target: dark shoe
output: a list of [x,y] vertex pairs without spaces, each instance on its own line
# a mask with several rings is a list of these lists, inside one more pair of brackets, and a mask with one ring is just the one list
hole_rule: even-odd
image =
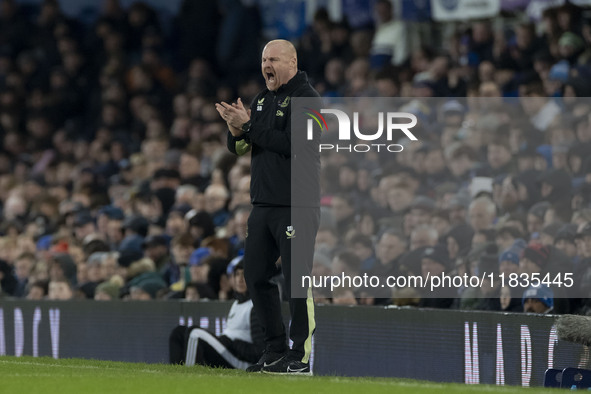
[[288,354],[273,364],[263,366],[262,371],[264,373],[286,375],[293,375],[312,376],[313,374],[310,368],[310,363],[303,363],[301,360],[301,356],[297,356],[292,354]]
[[285,355],[285,353],[280,353],[265,351],[257,363],[252,365],[246,369],[246,372],[260,372],[266,366],[271,366],[281,360]]

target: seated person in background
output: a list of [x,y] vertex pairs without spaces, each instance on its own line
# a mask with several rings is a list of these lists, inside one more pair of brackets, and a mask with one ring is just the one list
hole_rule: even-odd
[[215,299],[216,297],[212,289],[208,285],[201,283],[191,282],[186,285],[184,293],[184,301],[199,301],[203,299],[207,300],[208,299]]
[[58,280],[53,280],[49,282],[48,291],[48,300],[58,300],[63,301],[72,299],[74,295],[72,287],[69,281],[62,279],[56,279]]
[[333,289],[332,294],[332,303],[335,305],[357,305],[358,303],[354,293],[353,289],[345,286],[343,286]]
[[[443,273],[450,273],[453,269],[453,264],[450,260],[448,254],[447,247],[441,244],[438,244],[434,246],[425,248],[422,255],[421,262],[421,270],[424,282],[430,285],[433,277],[441,277]],[[432,292],[429,287],[423,288],[422,297],[417,306],[427,308],[451,308],[456,293],[454,287],[444,286],[435,286]]]
[[252,364],[257,362],[261,356],[264,349],[264,337],[262,327],[254,316],[253,305],[249,297],[244,276],[244,270],[241,260],[233,268],[231,282],[236,299],[233,304],[228,315],[227,326],[219,338],[208,331],[195,326],[190,327],[178,326],[172,331],[169,340],[170,363],[175,364],[184,364],[188,366],[199,364],[214,367],[245,369]]
[[115,280],[106,281],[101,283],[96,287],[94,296],[94,300],[105,301],[110,301],[119,299],[121,284],[119,280],[115,279]]
[[512,288],[508,286],[504,286],[500,288],[499,299],[501,311],[510,312],[520,312],[523,310],[523,306],[519,302],[519,298],[514,296],[518,292],[519,288]]
[[553,290],[543,285],[541,285],[536,287],[532,286],[525,290],[522,297],[523,311],[526,313],[536,313],[543,314],[552,312],[554,304],[554,295]]
[[48,287],[49,283],[46,281],[39,280],[32,283],[29,287],[26,297],[27,300],[41,300],[45,298],[48,294]]

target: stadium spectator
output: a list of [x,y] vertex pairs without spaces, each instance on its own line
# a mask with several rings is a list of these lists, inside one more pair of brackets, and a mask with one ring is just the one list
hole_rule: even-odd
[[[235,186],[232,190],[233,195],[228,208],[231,210],[233,210],[240,206],[250,205],[250,187],[251,177],[248,175],[242,175],[239,179]],[[239,167],[233,167],[236,168],[241,168]]]
[[152,279],[145,279],[134,284],[130,288],[130,295],[129,299],[136,301],[147,301],[152,300],[159,298],[160,292],[165,288],[164,283],[156,278]]
[[24,297],[26,294],[30,284],[29,280],[33,269],[36,263],[36,258],[34,254],[29,252],[26,252],[19,255],[16,259],[14,263],[14,273],[16,278],[18,282],[14,291],[13,295],[20,298]]
[[172,288],[176,291],[184,290],[185,278],[185,269],[189,261],[191,255],[195,249],[193,243],[193,238],[188,234],[182,234],[175,237],[171,240],[171,258],[166,265],[161,268],[160,273],[165,282],[172,286],[173,284],[178,283],[178,288]]
[[380,0],[375,3],[374,9],[376,17],[376,31],[372,42],[371,55],[371,66],[375,69],[379,69],[388,64],[399,65],[403,64],[407,59],[409,55],[407,32],[403,23],[394,19],[394,16],[391,2],[386,0]]
[[499,268],[499,273],[505,275],[505,277],[509,277],[510,274],[519,272],[519,266],[520,260],[519,256],[520,250],[516,247],[507,249],[500,254],[498,258]]
[[337,305],[357,305],[358,303],[357,299],[355,298],[355,294],[354,289],[342,287],[336,287],[332,292],[332,304]]
[[355,219],[355,207],[351,197],[344,194],[340,194],[333,197],[331,201],[331,211],[334,218],[338,236],[342,243],[342,241],[350,230],[354,229]]
[[179,235],[186,233],[188,229],[188,223],[185,219],[185,215],[191,210],[191,206],[186,204],[180,204],[172,206],[168,213],[165,226],[165,234],[172,238]]
[[101,301],[107,301],[118,300],[121,286],[115,281],[107,281],[99,284],[95,289],[94,300]]
[[317,233],[315,247],[315,251],[322,253],[332,259],[333,255],[339,244],[339,239],[336,232],[332,226],[321,226]]
[[472,228],[476,231],[490,229],[494,223],[496,216],[496,208],[493,202],[487,197],[480,197],[472,201],[470,205],[468,214],[469,218],[469,222]]
[[[79,287],[76,289],[80,291],[80,295],[92,300],[95,295],[95,290],[98,284],[104,280],[101,268],[103,260],[107,258],[108,256],[107,252],[95,252],[90,255],[84,265],[85,275],[84,280],[78,279]],[[79,268],[78,272],[80,272]]]
[[554,246],[558,249],[562,251],[565,255],[571,259],[575,259],[577,252],[575,240],[576,230],[576,226],[570,224],[566,224],[561,227],[554,238]]
[[[446,247],[440,244],[427,247],[423,250],[421,258],[421,274],[424,280],[428,281],[428,277],[439,276],[445,272],[451,272],[451,262],[448,255]],[[455,290],[451,287],[442,286],[436,288],[432,291],[429,289],[422,289],[421,299],[418,305],[420,307],[443,308],[450,308],[453,303],[453,297]]]
[[545,272],[549,261],[548,261],[550,252],[549,248],[538,243],[533,243],[524,248],[519,264],[519,272],[530,275],[534,273],[541,273]]
[[48,292],[48,282],[44,281],[38,281],[33,283],[29,286],[26,298],[28,300],[42,300],[47,296]]
[[131,216],[121,225],[124,230],[124,237],[119,246],[119,251],[127,250],[131,250],[139,252],[142,252],[142,244],[144,239],[148,233],[149,223],[147,219],[142,216]]
[[229,192],[225,186],[213,184],[206,188],[204,193],[205,203],[205,211],[211,215],[215,227],[220,227],[225,225],[229,219],[229,213],[227,210],[227,206],[229,199]]
[[216,296],[211,288],[207,284],[191,282],[186,285],[184,293],[184,301],[190,301],[211,300],[216,299]]
[[77,284],[77,267],[71,255],[67,253],[58,253],[53,256],[49,262],[49,277],[50,281],[65,281],[70,284],[71,287]]
[[190,282],[196,283],[207,284],[208,280],[208,276],[210,271],[210,265],[211,259],[206,259],[211,255],[211,251],[206,247],[200,247],[191,253],[188,262],[188,268],[190,276]]
[[123,233],[121,229],[121,224],[124,218],[124,214],[121,209],[110,205],[102,207],[98,210],[96,224],[98,233],[102,234],[109,244],[109,249],[116,249],[123,238]]
[[8,264],[9,263],[3,260],[0,260],[0,294],[12,296],[17,289],[18,283],[17,278],[13,275],[12,270],[12,266]]
[[360,269],[360,259],[352,252],[345,251],[341,252],[334,257],[331,266],[332,274],[336,276],[340,275],[343,273],[348,276],[352,276],[359,275]]
[[154,261],[157,270],[160,271],[169,264],[171,257],[169,253],[169,248],[168,246],[170,238],[165,235],[150,235],[143,240],[142,246],[144,251],[144,255],[153,261]]
[[527,230],[531,237],[538,237],[540,232],[543,227],[544,218],[546,211],[550,208],[551,204],[545,201],[543,201],[535,204],[529,209],[527,217]]
[[532,286],[524,291],[522,298],[523,311],[526,313],[536,313],[543,314],[552,312],[554,304],[554,295],[552,289],[542,285],[536,287]]
[[349,250],[353,253],[359,258],[360,262],[360,266],[358,270],[361,272],[366,272],[371,271],[377,262],[377,260],[374,251],[373,243],[371,238],[361,233],[357,233],[349,239],[348,244],[350,245]]
[[466,224],[460,224],[453,227],[447,234],[445,239],[449,256],[453,260],[460,256],[465,256],[469,251],[473,236],[473,231],[471,227]]
[[204,191],[209,181],[209,179],[201,174],[201,170],[199,157],[188,152],[182,152],[180,157],[179,166],[179,172],[181,179],[181,185],[192,185],[197,187],[200,191]]
[[399,182],[387,189],[385,198],[388,207],[391,211],[392,220],[401,223],[405,212],[410,206],[414,198],[414,193],[410,185],[403,182]]
[[200,211],[192,210],[187,213],[186,218],[188,219],[189,225],[189,232],[194,239],[194,246],[200,246],[202,241],[214,235],[215,233],[215,229],[212,217],[206,211]]
[[108,252],[104,258],[102,259],[100,268],[101,272],[101,277],[105,280],[109,280],[117,274],[118,267],[117,263],[119,255],[119,252]]
[[449,214],[449,210],[440,208],[435,211],[431,218],[430,226],[434,228],[440,236],[439,237],[440,242],[445,243],[446,241],[446,235],[448,234],[452,227],[450,223]]
[[515,227],[510,225],[505,224],[505,225],[496,230],[496,234],[495,241],[499,250],[506,250],[512,247],[518,239],[523,239],[522,235],[519,230]]
[[381,235],[375,247],[375,254],[377,259],[376,263],[370,272],[373,275],[386,277],[397,272],[399,263],[399,259],[407,249],[407,244],[406,237],[400,232],[394,229],[387,229]]
[[239,255],[244,252],[244,245],[248,230],[247,225],[247,221],[251,210],[250,206],[246,206],[242,205],[237,207],[232,214],[230,221],[227,226],[228,230],[228,239],[232,248],[231,255]]
[[431,215],[435,210],[435,201],[428,197],[420,195],[414,198],[404,219],[405,224],[404,231],[409,234],[417,227],[423,225],[428,226],[431,219]]
[[409,248],[411,251],[420,248],[430,246],[434,246],[438,243],[439,235],[436,230],[432,227],[427,225],[420,225],[415,228],[412,232],[410,238],[410,243]]
[[59,279],[55,280],[51,280],[49,283],[47,300],[55,300],[64,301],[72,299],[74,296],[72,285],[67,280],[63,279]]
[[129,280],[126,285],[129,292],[129,300],[151,300],[161,298],[168,290],[166,282],[162,278],[155,270],[155,266],[153,261],[147,258],[143,258],[136,261],[129,266],[128,273]]

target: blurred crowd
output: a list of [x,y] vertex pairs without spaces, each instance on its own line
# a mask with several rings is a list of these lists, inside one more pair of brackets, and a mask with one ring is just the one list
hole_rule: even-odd
[[[91,25],[64,15],[57,0],[44,0],[39,7],[22,7],[12,0],[1,0],[0,5],[0,290],[4,296],[33,299],[230,299],[229,271],[242,253],[249,209],[250,158],[231,156],[225,145],[227,129],[212,104],[241,97],[246,104],[263,88],[259,67],[263,38],[259,9],[249,1],[184,1],[168,30],[163,26],[156,11],[140,1],[124,10],[117,0],[103,0],[100,17]],[[400,106],[433,126],[416,131],[421,143],[399,142],[405,149],[401,154],[371,155],[355,161],[343,153],[323,155],[323,217],[316,244],[315,275],[370,273],[384,275],[436,272],[574,272],[581,295],[591,283],[591,100],[584,99],[591,94],[591,24],[579,9],[570,5],[545,10],[542,23],[513,23],[498,32],[489,20],[458,24],[443,46],[410,40],[407,26],[394,15],[390,1],[377,0],[372,8],[373,24],[352,29],[345,21],[333,21],[322,8],[297,43],[300,69],[306,71],[313,85],[328,100],[338,97],[401,97]],[[465,288],[430,299],[409,288],[371,298],[353,288],[318,289],[317,302],[345,304],[410,305],[468,309],[588,313],[587,299],[564,298],[542,285],[514,295],[499,287],[484,295]]]

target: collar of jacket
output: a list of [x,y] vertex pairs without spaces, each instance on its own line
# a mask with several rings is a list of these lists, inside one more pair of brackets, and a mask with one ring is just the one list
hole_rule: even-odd
[[307,74],[303,71],[298,71],[294,77],[288,81],[288,83],[281,86],[277,89],[276,94],[281,94],[285,93],[289,94],[295,90],[295,89],[303,84],[308,82]]
[[248,290],[244,293],[239,293],[235,292],[234,294],[234,298],[238,301],[239,304],[241,304],[250,300],[250,295],[248,291]]

